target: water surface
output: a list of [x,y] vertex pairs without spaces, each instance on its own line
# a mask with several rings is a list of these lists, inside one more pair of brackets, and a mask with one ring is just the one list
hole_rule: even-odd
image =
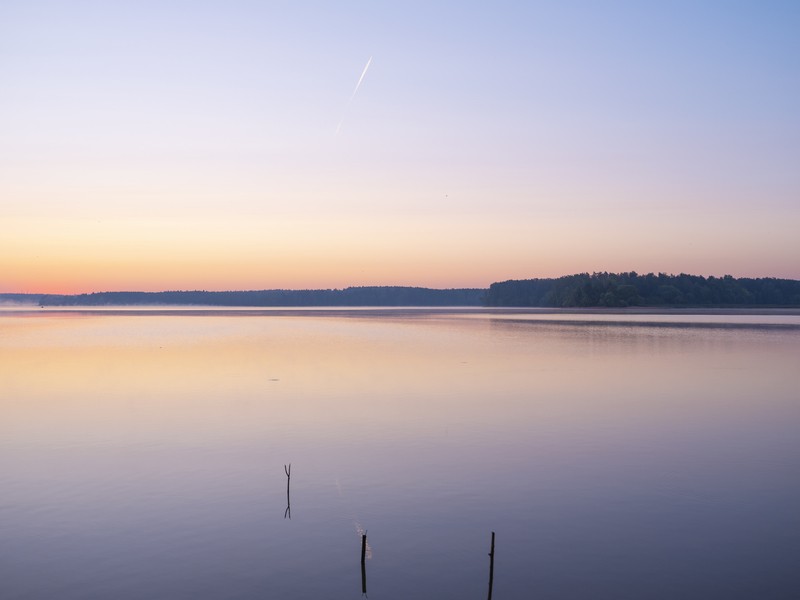
[[[0,583],[3,598],[360,598],[360,534],[368,531],[367,583],[370,598],[484,598],[488,588],[490,532],[497,532],[493,598],[795,598],[800,585],[800,435],[800,318],[795,314],[629,315],[524,311],[388,310],[146,310],[3,311],[0,315]],[[288,519],[284,465],[292,462],[291,515]]]

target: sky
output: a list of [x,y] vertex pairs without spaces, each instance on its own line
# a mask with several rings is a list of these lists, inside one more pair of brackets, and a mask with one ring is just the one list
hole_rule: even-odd
[[136,1],[4,1],[0,2],[0,292],[67,293],[120,290],[338,288],[356,285],[411,285],[431,287],[484,287],[495,281],[599,271],[625,271],[800,278],[800,1],[472,2]]

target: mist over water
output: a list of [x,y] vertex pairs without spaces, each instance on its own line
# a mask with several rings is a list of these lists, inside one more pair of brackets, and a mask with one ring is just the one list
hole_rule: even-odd
[[[437,310],[193,311],[117,311],[0,312],[0,595],[4,598],[361,598],[360,534],[368,532],[367,586],[370,598],[483,598],[488,590],[490,532],[497,532],[493,598],[791,598],[799,588],[800,530],[800,316],[609,316]],[[284,465],[292,463],[290,519]]]

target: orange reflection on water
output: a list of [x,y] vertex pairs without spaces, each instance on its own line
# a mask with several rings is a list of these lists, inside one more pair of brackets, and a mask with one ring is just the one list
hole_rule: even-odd
[[[795,355],[771,344],[769,334],[758,333],[770,352],[757,354],[737,341],[753,333],[655,328],[648,330],[603,326],[594,327],[482,319],[456,319],[422,313],[412,317],[326,316],[240,316],[228,314],[181,316],[151,315],[48,315],[25,319],[3,316],[0,343],[4,435],[20,439],[68,443],[107,440],[246,438],[277,430],[327,436],[365,428],[397,432],[399,427],[462,431],[557,427],[569,423],[614,423],[617,428],[654,419],[682,419],[686,409],[731,413],[731,398],[714,396],[720,380],[746,367],[749,375],[740,383],[754,395],[769,392],[776,401],[786,396],[784,379],[772,375]],[[659,401],[667,377],[671,401]]]

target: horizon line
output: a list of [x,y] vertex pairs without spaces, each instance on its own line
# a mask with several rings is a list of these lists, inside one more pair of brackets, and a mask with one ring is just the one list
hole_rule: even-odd
[[422,285],[384,284],[357,284],[335,287],[284,288],[286,287],[211,290],[207,289],[171,289],[149,290],[124,289],[112,290],[97,290],[78,292],[50,292],[0,291],[0,296],[18,295],[27,296],[76,296],[98,294],[137,293],[149,294],[172,293],[235,293],[281,291],[288,292],[321,291],[341,291],[349,289],[380,288],[397,288],[430,290],[437,291],[460,290],[488,290],[493,284],[513,281],[554,280],[582,275],[596,275],[600,274],[648,276],[649,275],[673,277],[683,276],[719,279],[730,277],[737,280],[744,279],[769,279],[789,281],[800,281],[800,277],[750,276],[733,276],[729,274],[717,275],[701,275],[683,272],[677,273],[670,273],[662,271],[641,273],[631,269],[631,271],[583,271],[556,276],[542,277],[515,278],[496,280],[486,286],[468,286],[430,287]]

